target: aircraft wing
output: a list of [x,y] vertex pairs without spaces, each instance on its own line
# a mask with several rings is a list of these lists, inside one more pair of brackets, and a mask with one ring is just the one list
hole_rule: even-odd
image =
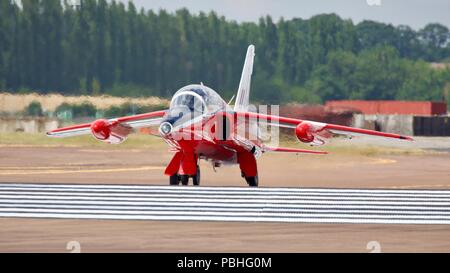
[[[159,111],[142,114],[138,115],[123,117],[106,120],[98,120],[91,123],[81,124],[57,129],[47,132],[47,136],[60,138],[84,135],[93,134],[92,127],[98,127],[99,131],[102,130],[106,130],[103,134],[109,130],[111,135],[126,137],[133,129],[137,129],[147,127],[155,126],[159,125],[162,119],[166,112],[164,109],[163,111]],[[105,138],[100,140],[106,140]]]
[[274,147],[264,146],[263,149],[265,151],[284,152],[291,153],[295,153],[314,154],[321,155],[328,154],[328,152],[324,151],[319,151],[303,149],[292,148],[280,147]]
[[277,126],[283,128],[290,128],[295,129],[295,132],[298,138],[303,142],[319,145],[324,144],[324,140],[331,138],[334,135],[346,135],[350,136],[365,135],[413,141],[411,137],[407,136],[364,129],[356,128],[345,126],[311,121],[289,118],[272,115],[268,115],[251,112],[236,112],[237,118],[252,119],[256,120],[269,126]]

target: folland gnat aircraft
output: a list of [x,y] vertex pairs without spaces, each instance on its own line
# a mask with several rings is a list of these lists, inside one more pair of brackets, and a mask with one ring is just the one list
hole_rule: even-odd
[[406,140],[412,140],[412,138],[395,134],[310,121],[258,113],[249,111],[249,97],[255,50],[254,45],[249,45],[234,106],[234,108],[227,103],[212,89],[202,84],[195,84],[186,86],[177,91],[172,98],[169,109],[137,115],[110,119],[100,119],[90,123],[77,125],[53,130],[46,134],[51,137],[67,137],[91,134],[97,139],[107,143],[118,144],[126,140],[129,134],[137,129],[147,127],[154,128],[153,135],[160,136],[175,154],[165,170],[165,174],[169,176],[170,185],[188,185],[189,178],[193,178],[193,185],[199,186],[200,182],[199,160],[203,159],[211,162],[215,169],[223,164],[237,164],[248,185],[254,187],[258,186],[258,173],[256,159],[265,152],[282,152],[316,154],[326,154],[326,152],[311,150],[266,146],[260,134],[260,128],[261,124],[268,127],[289,128],[301,142],[316,145],[321,145],[335,135],[368,135]]

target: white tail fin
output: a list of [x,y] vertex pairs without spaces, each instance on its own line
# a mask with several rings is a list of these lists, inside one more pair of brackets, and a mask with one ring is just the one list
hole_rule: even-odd
[[242,73],[238,91],[234,108],[235,111],[248,111],[251,80],[252,73],[255,53],[255,49],[254,45],[250,45],[248,48],[244,65]]

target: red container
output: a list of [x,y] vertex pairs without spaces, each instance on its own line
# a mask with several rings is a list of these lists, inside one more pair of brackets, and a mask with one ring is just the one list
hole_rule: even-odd
[[334,110],[339,109],[352,110],[366,114],[407,115],[425,116],[442,115],[447,115],[447,104],[444,102],[418,101],[375,101],[353,100],[343,100],[341,101],[330,101],[326,102],[326,106]]

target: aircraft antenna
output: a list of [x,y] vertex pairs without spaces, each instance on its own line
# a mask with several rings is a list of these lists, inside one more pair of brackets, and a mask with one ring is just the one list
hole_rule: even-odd
[[229,99],[228,105],[230,105],[233,101],[235,99],[235,95],[234,94],[230,100]]

